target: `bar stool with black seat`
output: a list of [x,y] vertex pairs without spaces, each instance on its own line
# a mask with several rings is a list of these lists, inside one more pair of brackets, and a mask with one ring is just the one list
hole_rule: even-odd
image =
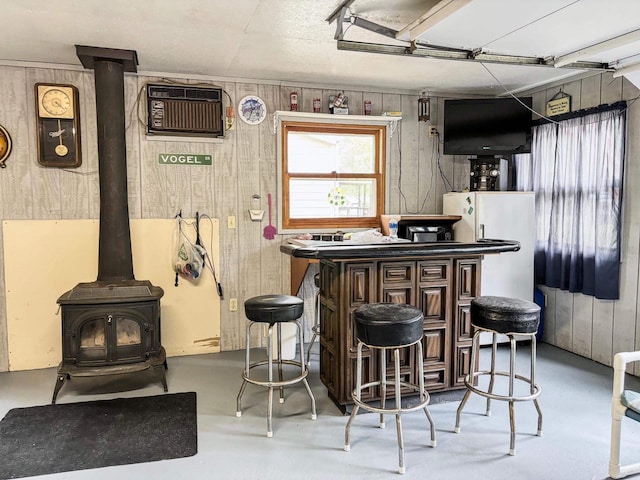
[[[435,426],[427,407],[430,397],[424,386],[424,378],[422,345],[424,316],[421,310],[407,304],[377,303],[360,306],[353,313],[357,342],[357,360],[356,387],[352,393],[354,406],[345,429],[345,451],[350,451],[350,429],[360,407],[369,411],[380,414],[380,429],[385,427],[384,414],[395,414],[396,422],[399,462],[399,473],[405,474],[404,455],[404,447],[401,418],[401,414],[423,409],[430,424],[431,446],[436,447]],[[399,352],[401,348],[407,348],[416,344],[418,365],[418,385],[401,380]],[[362,350],[364,346],[379,351],[380,379],[362,385]],[[386,405],[387,388],[386,355],[387,350],[393,350],[395,372],[394,372],[393,385],[395,397],[395,404],[392,408]],[[362,391],[376,386],[380,388],[380,407],[362,402]],[[401,391],[403,387],[419,394],[418,402],[410,406],[403,407]]]
[[[536,338],[540,317],[540,307],[535,303],[521,299],[493,296],[483,296],[472,300],[470,309],[471,323],[475,331],[473,338],[469,373],[465,378],[466,392],[457,410],[455,432],[459,434],[461,414],[471,392],[487,398],[486,415],[491,416],[491,400],[508,401],[510,422],[510,455],[515,455],[515,402],[533,401],[538,414],[537,436],[542,436],[542,413],[537,399],[541,390],[535,379],[536,353]],[[516,374],[516,337],[523,339],[530,339],[530,377]],[[508,372],[496,370],[497,334],[503,334],[508,337],[510,345],[510,359]],[[480,336],[483,331],[492,333],[492,345],[490,370],[476,370],[479,366],[479,354]],[[508,376],[508,394],[493,393],[496,376]],[[521,381],[528,385],[528,394],[515,395],[515,381]],[[480,387],[478,380],[485,375],[489,377],[488,388]]]
[[[284,403],[284,387],[297,383],[302,381],[311,401],[311,419],[316,420],[316,409],[315,400],[307,380],[308,370],[305,362],[302,326],[298,320],[303,314],[303,301],[299,297],[288,295],[264,295],[251,298],[245,301],[245,314],[249,320],[246,330],[246,342],[245,365],[242,375],[243,381],[237,397],[237,405],[236,416],[241,417],[241,401],[245,388],[248,383],[268,388],[267,423],[267,437],[273,437],[272,421],[273,399],[273,388],[280,388],[280,403]],[[268,334],[267,359],[258,361],[252,363],[250,356],[250,337],[251,327],[257,324],[268,324]],[[284,322],[296,324],[298,340],[300,344],[300,361],[283,359],[281,338],[282,338],[281,326]],[[252,369],[267,364],[267,380],[251,377]],[[291,365],[300,369],[299,374],[289,378],[284,378],[283,371],[283,365]],[[273,358],[273,328],[275,324],[277,331],[277,359]],[[273,368],[275,362],[278,370],[278,380],[273,380]]]
[[317,289],[314,298],[314,321],[313,325],[311,329],[312,335],[307,348],[307,366],[309,366],[311,362],[311,350],[313,346],[315,341],[320,335],[320,274],[316,273],[314,276],[314,284]]

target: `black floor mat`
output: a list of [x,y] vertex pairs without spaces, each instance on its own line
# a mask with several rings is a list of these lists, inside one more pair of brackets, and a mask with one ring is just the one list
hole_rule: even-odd
[[197,454],[196,392],[189,392],[136,398],[128,398],[12,409],[0,422],[0,479],[7,479],[110,466],[154,461],[191,456]]

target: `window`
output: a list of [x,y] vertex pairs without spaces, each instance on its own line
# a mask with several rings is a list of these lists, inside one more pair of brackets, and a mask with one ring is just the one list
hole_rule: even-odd
[[625,103],[620,102],[610,106],[575,112],[552,123],[541,123],[533,128],[532,155],[516,155],[518,189],[536,191],[536,236],[534,266],[536,283],[609,300],[619,299],[621,211],[625,136]]
[[279,197],[282,201],[280,207],[279,230],[286,232],[305,232],[327,230],[379,227],[379,215],[384,213],[385,197],[385,164],[389,119],[374,121],[365,120],[358,123],[339,123],[335,120],[328,121],[315,114],[321,121],[296,118],[283,111],[279,125]]

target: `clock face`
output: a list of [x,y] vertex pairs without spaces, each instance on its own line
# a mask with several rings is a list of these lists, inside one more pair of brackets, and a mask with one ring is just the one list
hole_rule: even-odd
[[250,95],[251,96],[246,96],[239,101],[238,109],[240,118],[246,123],[252,125],[260,124],[266,118],[266,106],[263,100],[256,96]]
[[57,85],[37,84],[37,95],[38,115],[42,118],[50,118],[73,119],[75,115],[74,108],[74,101],[75,93],[73,87],[64,85]]
[[54,116],[58,116],[62,115],[70,109],[71,105],[71,101],[68,95],[60,89],[52,89],[43,94],[42,101],[42,106],[48,113]]

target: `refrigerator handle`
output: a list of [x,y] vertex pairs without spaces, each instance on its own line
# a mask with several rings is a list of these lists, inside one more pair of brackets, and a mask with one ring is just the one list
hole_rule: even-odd
[[479,227],[479,239],[484,239],[485,237],[485,226],[484,224],[480,224]]

